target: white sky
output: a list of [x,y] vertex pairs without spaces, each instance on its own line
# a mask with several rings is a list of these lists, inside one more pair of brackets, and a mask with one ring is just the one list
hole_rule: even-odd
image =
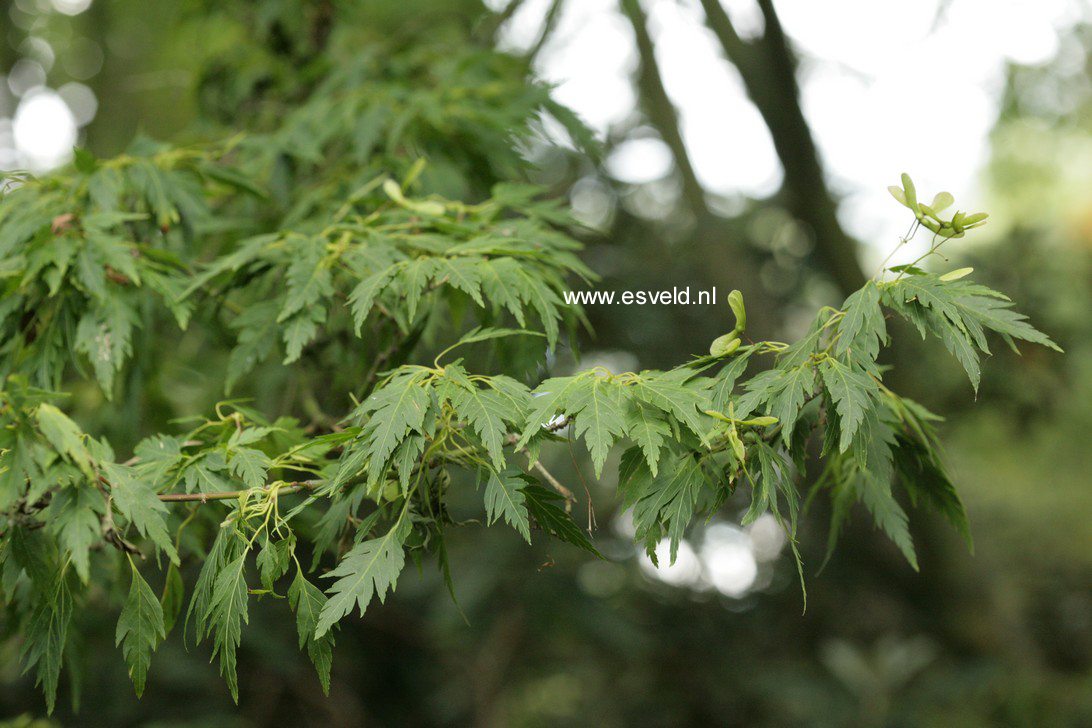
[[[927,198],[943,187],[954,193],[959,208],[973,210],[983,202],[975,180],[988,152],[988,134],[996,118],[1007,60],[1028,64],[1050,61],[1057,49],[1057,37],[1092,8],[1088,0],[951,0],[938,16],[939,0],[900,2],[884,0],[780,0],[776,3],[783,25],[802,55],[802,103],[836,192],[845,196],[842,220],[852,234],[875,245],[874,263],[895,244],[908,223],[885,189],[907,171]],[[746,97],[736,70],[726,62],[704,23],[699,0],[643,0],[666,88],[679,110],[685,139],[699,179],[710,191],[727,195],[766,195],[778,189],[782,172],[761,116]],[[629,77],[637,62],[630,26],[618,13],[616,0],[569,0],[553,37],[539,56],[537,69],[544,78],[558,84],[556,99],[572,107],[600,134],[630,114],[635,99]],[[622,146],[609,161],[611,172],[625,181],[637,183],[662,177],[670,161],[665,149],[653,139]],[[536,37],[549,0],[528,0],[505,28],[504,42],[511,47],[527,47]],[[725,0],[725,6],[744,37],[761,32],[762,20],[754,0]]]

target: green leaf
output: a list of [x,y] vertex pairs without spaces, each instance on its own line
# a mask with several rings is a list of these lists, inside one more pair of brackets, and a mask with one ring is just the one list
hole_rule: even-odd
[[184,479],[186,491],[191,493],[195,490],[205,493],[210,493],[232,489],[229,481],[218,473],[226,471],[228,466],[222,450],[215,450],[197,454],[183,469],[181,473]]
[[865,286],[847,298],[843,306],[845,314],[839,326],[839,335],[834,347],[834,353],[838,356],[844,356],[854,350],[864,353],[872,361],[878,356],[880,345],[887,340],[886,325],[880,303],[880,292],[873,281],[869,281]]
[[537,312],[545,330],[548,344],[552,347],[556,345],[559,333],[559,327],[557,321],[561,318],[557,308],[563,303],[556,293],[545,283],[521,266],[517,271],[517,277],[520,281],[521,298]]
[[185,586],[178,566],[172,563],[168,567],[166,574],[164,588],[160,601],[163,612],[163,619],[164,633],[168,634],[172,629],[182,608],[184,600]]
[[875,522],[898,547],[914,570],[920,570],[909,531],[907,515],[892,495],[889,482],[882,481],[865,472],[862,477],[856,482],[855,489],[858,498],[870,512]]
[[588,537],[565,511],[556,504],[564,499],[556,493],[536,485],[528,485],[522,489],[528,511],[541,528],[560,540],[569,543],[600,557],[599,553],[594,547]]
[[671,542],[671,563],[675,561],[679,545],[703,495],[705,479],[698,461],[688,454],[673,459],[669,467],[665,467],[659,475],[654,476],[640,460],[641,456],[633,448],[623,453],[623,460],[619,470],[619,488],[623,495],[623,507],[633,507],[632,515],[637,539],[645,541],[650,558],[655,559],[655,546],[662,528],[666,530]]
[[512,414],[505,398],[495,391],[481,389],[471,383],[470,387],[460,387],[452,389],[451,402],[460,417],[465,419],[481,439],[495,469],[502,470],[505,462],[503,451],[507,429],[505,422]]
[[973,553],[973,541],[966,512],[956,489],[936,456],[936,452],[918,442],[899,437],[899,445],[894,450],[894,462],[899,481],[910,497],[915,507],[920,502],[926,503],[950,522]]
[[244,447],[237,447],[230,450],[229,464],[232,471],[241,478],[248,488],[259,488],[266,483],[268,470],[272,463],[271,459],[263,452],[256,449]]
[[511,257],[502,257],[484,261],[480,267],[482,291],[487,299],[497,306],[502,307],[511,312],[519,326],[525,326],[525,317],[522,303],[523,291],[522,280],[517,274],[521,266]]
[[769,414],[777,418],[782,426],[782,438],[787,444],[790,440],[801,408],[815,388],[815,369],[811,364],[805,363],[788,369],[778,368],[761,373],[746,383],[747,391],[740,399],[735,408],[738,418],[745,418],[760,407],[763,403],[767,404]]
[[596,477],[600,477],[608,453],[611,447],[618,438],[625,436],[627,429],[623,412],[623,392],[619,387],[605,378],[594,375],[585,379],[587,385],[576,391],[570,399],[570,412],[575,418],[575,427],[576,437],[583,437],[591,455]]
[[48,713],[52,714],[55,706],[56,694],[67,636],[67,629],[73,612],[73,599],[63,575],[58,575],[48,591],[38,596],[32,607],[30,621],[24,632],[20,656],[24,663],[24,674],[37,665],[36,685],[41,685],[46,699]]
[[398,281],[406,299],[406,308],[408,320],[412,321],[416,318],[418,305],[422,296],[428,289],[430,280],[436,271],[438,259],[430,257],[419,257],[402,264]]
[[274,591],[274,582],[288,571],[291,561],[293,544],[293,540],[287,538],[272,542],[267,536],[263,542],[261,550],[255,560],[263,588]]
[[134,470],[130,467],[112,463],[101,463],[100,467],[110,485],[110,493],[114,504],[125,518],[136,527],[141,534],[150,539],[161,550],[167,554],[172,563],[178,563],[179,558],[167,528],[165,516],[169,511],[165,504],[159,500],[151,484],[137,478]]
[[322,306],[316,304],[303,311],[292,316],[283,327],[283,338],[285,345],[286,355],[282,363],[288,365],[299,359],[305,346],[313,339],[319,330],[319,326],[326,321],[326,309]]
[[476,327],[463,335],[455,344],[445,349],[436,357],[437,361],[449,352],[457,347],[465,344],[506,337],[527,335],[532,336],[544,336],[538,332],[520,329],[500,328],[484,328]]
[[[377,482],[385,470],[391,454],[411,429],[423,435],[422,428],[425,415],[430,403],[428,391],[420,382],[421,372],[414,372],[397,376],[365,400],[357,410],[357,417],[370,413],[370,417],[358,441],[369,458],[369,478],[371,482]],[[352,452],[352,448],[347,448],[346,453]]]
[[373,274],[359,283],[350,294],[348,299],[350,304],[355,327],[355,332],[359,335],[361,328],[379,293],[384,290],[390,280],[399,270],[399,266],[393,265],[385,269]]
[[626,418],[629,424],[626,434],[634,443],[638,445],[653,476],[657,474],[660,451],[666,441],[672,437],[671,428],[665,420],[662,412],[647,404],[631,400],[630,407],[636,410],[627,414]]
[[517,450],[522,449],[535,435],[539,434],[556,414],[572,414],[566,410],[568,401],[586,385],[586,377],[571,376],[550,378],[544,381],[532,392],[531,407],[525,419],[524,429],[516,446]]
[[308,310],[333,293],[330,270],[323,262],[325,242],[320,236],[302,241],[293,248],[294,254],[284,276],[288,290],[276,321],[282,323],[298,312]]
[[91,363],[100,386],[108,399],[112,398],[114,377],[131,353],[131,342],[132,332],[138,321],[136,312],[118,297],[110,296],[98,301],[93,309],[84,315],[77,326],[74,347],[75,351],[85,354]]
[[529,544],[530,536],[529,518],[524,495],[521,489],[527,486],[527,482],[518,470],[509,468],[497,473],[492,471],[486,485],[484,500],[489,526],[503,516],[506,522],[519,532]]
[[334,639],[332,634],[328,633],[318,638],[315,635],[321,613],[327,602],[327,598],[318,587],[311,583],[304,577],[302,569],[298,569],[295,577],[287,593],[290,607],[295,611],[300,650],[306,646],[308,654],[316,669],[324,694],[329,696]]
[[481,280],[480,267],[485,259],[475,256],[470,257],[450,258],[441,258],[435,275],[441,276],[444,281],[467,294],[480,306],[484,306],[484,302],[481,296],[482,281]]
[[77,466],[89,477],[93,477],[91,458],[84,441],[84,434],[75,423],[56,407],[50,404],[43,403],[37,406],[35,414],[38,428],[54,448]]
[[634,397],[659,409],[685,426],[707,446],[707,422],[703,413],[708,407],[707,395],[704,389],[709,384],[708,380],[701,379],[693,380],[694,372],[684,367],[663,372],[651,371],[642,371],[631,388]]
[[166,637],[163,610],[159,601],[151,588],[140,574],[135,565],[131,563],[131,586],[127,600],[117,623],[115,645],[121,645],[124,657],[137,697],[141,696],[144,690],[152,654],[160,641]]
[[746,371],[753,349],[739,355],[730,363],[722,368],[713,379],[710,392],[712,408],[720,413],[727,413],[736,384],[740,376]]
[[143,439],[134,449],[134,454],[138,459],[136,470],[142,477],[149,479],[156,487],[167,479],[169,474],[182,460],[181,441],[177,438],[166,435],[156,435]]
[[248,623],[248,590],[245,577],[246,553],[244,552],[224,567],[217,576],[212,592],[211,606],[211,617],[208,624],[209,632],[213,633],[214,641],[213,657],[219,656],[220,672],[226,681],[233,700],[238,704],[238,683],[236,669],[236,653],[241,640],[243,623]]
[[231,323],[231,327],[239,331],[238,342],[230,354],[226,371],[225,388],[229,392],[238,380],[251,371],[255,365],[268,357],[280,336],[280,328],[276,321],[278,308],[275,301],[264,301],[250,306]]
[[102,532],[99,516],[105,512],[105,503],[101,493],[93,487],[87,486],[61,488],[55,492],[49,507],[48,529],[58,538],[58,543],[71,555],[73,564],[80,579],[84,584],[88,584],[90,563],[89,554],[90,547],[101,539]]
[[202,565],[196,581],[187,612],[186,626],[191,616],[196,618],[195,631],[198,642],[207,634],[212,612],[213,595],[217,577],[234,554],[238,545],[238,532],[231,528],[220,528],[217,533],[212,545]]
[[331,596],[321,610],[314,634],[316,639],[323,637],[335,623],[357,606],[362,616],[374,596],[378,596],[380,603],[384,601],[388,590],[392,591],[405,563],[404,542],[410,531],[410,520],[404,512],[394,526],[384,536],[362,542],[353,547],[343,558],[337,567],[322,577],[339,579],[326,591]]
[[841,430],[839,448],[842,453],[847,450],[868,409],[874,406],[872,398],[879,386],[866,375],[835,359],[827,358],[821,362],[819,368],[826,387],[835,405]]

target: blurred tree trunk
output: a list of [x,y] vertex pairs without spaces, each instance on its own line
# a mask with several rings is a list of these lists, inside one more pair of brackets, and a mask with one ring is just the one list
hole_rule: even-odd
[[796,58],[783,31],[771,0],[757,0],[765,21],[764,35],[753,41],[745,41],[739,36],[719,0],[701,0],[708,25],[719,41],[726,56],[739,70],[748,93],[767,124],[784,171],[782,193],[787,207],[795,217],[814,231],[818,261],[846,295],[863,285],[866,279],[856,255],[856,244],[841,227],[836,214],[837,206],[825,181],[819,155],[800,104]]

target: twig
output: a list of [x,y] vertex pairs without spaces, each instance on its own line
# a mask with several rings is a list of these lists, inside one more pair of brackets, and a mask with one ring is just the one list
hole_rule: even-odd
[[[267,486],[263,488],[207,493],[175,493],[158,495],[159,500],[163,502],[203,502],[218,500],[227,500],[236,499],[255,490],[268,491],[273,489]],[[294,493],[315,488],[323,481],[311,481],[295,482],[276,488],[277,495]]]
[[[571,513],[572,506],[577,502],[575,495],[544,467],[540,461],[536,460],[532,467],[565,499],[565,509],[567,513]],[[542,427],[550,432],[555,432],[567,426],[572,420],[566,415]],[[519,440],[519,436],[515,434],[510,434],[507,439],[509,445],[515,445]]]
[[567,513],[571,512],[572,505],[576,503],[576,498],[572,491],[559,482],[541,463],[540,461],[536,461],[533,466],[536,471],[565,499],[566,503],[565,509]]

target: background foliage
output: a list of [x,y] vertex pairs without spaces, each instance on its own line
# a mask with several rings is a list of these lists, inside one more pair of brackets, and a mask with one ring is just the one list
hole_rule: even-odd
[[[143,579],[122,558],[113,599],[126,616],[80,612],[82,639],[70,647],[81,680],[62,679],[58,720],[143,724],[169,713],[179,722],[260,724],[289,716],[302,723],[614,723],[819,724],[906,725],[1079,724],[1089,716],[1090,603],[1085,524],[1089,374],[1087,201],[1046,162],[1087,145],[1087,74],[1061,68],[1013,69],[1005,113],[995,132],[996,247],[952,252],[987,282],[1011,295],[1068,350],[1063,358],[1029,347],[1019,360],[1000,349],[986,367],[975,406],[958,366],[912,345],[917,333],[894,324],[894,388],[945,414],[968,410],[941,426],[973,523],[978,548],[973,561],[927,519],[914,525],[923,575],[917,575],[860,519],[850,520],[802,618],[791,557],[772,561],[767,585],[736,600],[646,579],[635,566],[627,536],[603,527],[595,539],[604,563],[538,539],[532,549],[504,529],[452,529],[445,542],[460,608],[443,596],[444,577],[430,567],[404,574],[393,604],[341,624],[328,701],[276,600],[250,600],[246,636],[238,647],[230,630],[216,629],[216,650],[239,657],[241,708],[234,709],[202,647],[173,638],[159,646],[139,704],[114,646],[136,653],[175,616],[156,612]],[[485,200],[495,182],[521,176],[520,148],[549,156],[556,191],[593,169],[621,198],[641,192],[612,181],[596,163],[597,146],[555,107],[581,154],[508,135],[547,96],[525,82],[528,62],[488,52],[496,21],[470,2],[408,17],[399,4],[370,4],[367,11],[322,4],[264,3],[254,8],[93,7],[73,20],[42,12],[36,32],[65,34],[64,27],[134,38],[133,26],[171,28],[160,44],[140,40],[126,62],[109,55],[93,85],[106,103],[85,138],[97,157],[80,157],[68,181],[47,182],[39,208],[12,205],[29,230],[68,226],[56,213],[84,199],[105,213],[79,223],[92,234],[95,266],[41,257],[21,262],[43,271],[43,298],[18,304],[47,316],[43,361],[14,359],[43,386],[55,386],[57,365],[72,359],[63,341],[92,363],[64,405],[82,425],[111,442],[121,461],[151,432],[176,431],[179,442],[144,443],[142,469],[179,467],[152,454],[198,438],[223,453],[218,467],[189,466],[182,478],[254,478],[273,463],[263,461],[343,411],[329,402],[408,356],[391,343],[410,332],[436,353],[440,326],[474,310],[471,292],[445,281],[425,304],[439,323],[387,320],[355,347],[338,338],[305,347],[317,333],[307,314],[321,308],[348,335],[364,315],[339,301],[349,274],[378,263],[337,259],[328,276],[292,277],[317,268],[305,250],[338,248],[338,225],[307,228],[309,219],[345,221],[344,202],[385,201],[376,246],[406,292],[417,274],[426,288],[444,274],[403,264],[429,258],[396,233],[405,220],[433,214],[444,199]],[[590,238],[589,262],[611,260],[603,287],[654,288],[667,279],[745,289],[752,332],[793,340],[792,315],[809,280],[825,281],[832,306],[864,280],[825,187],[801,164],[788,166],[784,193],[728,218],[711,210],[678,145],[671,144],[683,190],[678,214],[650,224],[619,207],[608,236]],[[634,351],[641,366],[671,367],[729,327],[679,310],[590,310],[598,347]],[[445,205],[435,246],[468,239],[503,214],[558,247],[535,262],[546,277],[584,267],[546,227],[561,218],[510,187],[476,210]],[[212,326],[178,328],[192,313],[186,305],[140,308],[127,279],[171,302],[190,259],[211,260],[240,238],[253,241],[206,280],[222,304]],[[757,269],[778,256],[761,241],[771,224],[790,233],[800,224],[816,232],[813,251],[791,262],[797,285],[757,288]],[[742,60],[787,51],[773,26],[760,43],[740,47],[720,24],[729,57],[753,74],[747,87],[775,94],[778,64]],[[792,88],[759,104],[788,155],[808,153]],[[73,445],[66,421],[47,405],[38,409],[38,431],[78,469],[110,456]],[[73,502],[49,506],[76,519],[65,531],[75,554],[90,543],[105,507],[80,489]],[[32,674],[19,678],[18,642],[8,642],[5,712],[41,712]],[[647,56],[637,78],[646,119],[670,143],[672,120]],[[534,373],[533,341],[515,340],[491,362],[476,347],[458,350],[474,366]],[[822,563],[827,512],[819,499],[801,526],[804,563]],[[212,413],[225,381],[251,402],[188,434],[171,420]],[[156,527],[157,505],[119,500],[118,508],[169,554],[174,545]],[[238,620],[237,584],[208,584],[213,620]],[[553,321],[550,296],[516,293],[506,315]],[[126,79],[156,69],[188,69],[183,85],[142,88]],[[591,493],[600,523],[612,523],[614,484],[609,474]],[[48,270],[76,281],[79,298],[50,303]],[[581,482],[564,446],[545,461],[566,483]],[[665,240],[681,240],[668,265],[653,271],[645,262]],[[400,202],[371,181],[385,174],[412,182]],[[188,143],[228,137],[244,126],[249,134],[207,155]],[[1064,87],[1061,110],[1035,94],[1045,78]],[[121,230],[147,242],[135,259],[118,246]],[[308,580],[287,594],[296,609],[315,599]],[[262,421],[259,412],[294,412],[300,425]],[[71,715],[65,692],[82,684],[83,712]],[[481,506],[453,498],[449,508],[466,518]],[[640,39],[641,7],[622,4]],[[260,235],[277,227],[299,228],[304,237]],[[173,577],[152,577],[155,601]],[[244,333],[275,324],[289,336]],[[209,527],[180,548],[211,542]],[[319,665],[326,652],[298,636]],[[133,139],[136,128],[173,146]],[[221,563],[239,566],[238,554],[225,547]],[[492,515],[521,520],[498,504]]]

